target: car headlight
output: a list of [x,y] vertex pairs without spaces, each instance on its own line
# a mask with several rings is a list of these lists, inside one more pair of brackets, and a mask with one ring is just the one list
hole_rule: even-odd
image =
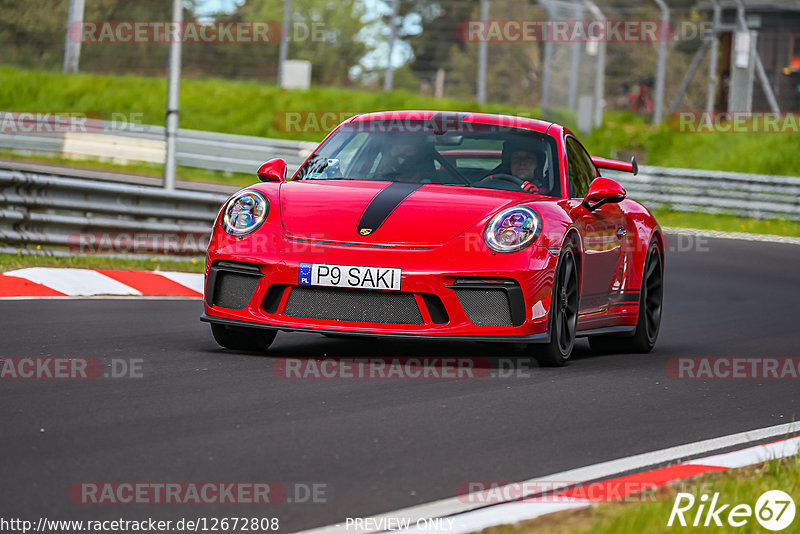
[[264,221],[269,211],[269,204],[267,199],[260,193],[254,190],[248,190],[236,194],[229,200],[223,211],[222,225],[224,229],[228,234],[236,236],[244,236],[256,230]]
[[485,228],[484,239],[487,246],[495,252],[512,252],[520,250],[532,244],[540,233],[542,226],[541,218],[533,209],[522,206],[505,209],[494,216]]

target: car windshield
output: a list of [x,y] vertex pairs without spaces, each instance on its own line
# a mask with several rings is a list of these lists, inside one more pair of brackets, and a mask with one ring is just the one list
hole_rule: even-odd
[[435,184],[515,191],[559,197],[561,192],[554,139],[544,134],[506,126],[460,123],[457,131],[433,132],[429,122],[421,121],[405,121],[400,124],[388,121],[362,121],[344,125],[326,140],[298,171],[295,180],[367,180]]

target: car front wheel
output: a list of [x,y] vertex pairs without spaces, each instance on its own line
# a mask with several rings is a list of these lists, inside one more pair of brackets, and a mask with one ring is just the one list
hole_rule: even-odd
[[231,326],[219,324],[212,324],[211,327],[213,336],[216,342],[221,346],[228,349],[255,352],[265,352],[275,339],[277,331],[273,330]]
[[545,344],[533,344],[529,346],[532,356],[539,362],[540,366],[564,366],[570,357],[573,350],[575,341],[579,301],[579,270],[577,256],[578,250],[574,241],[570,241],[561,250],[555,275],[551,303],[549,331],[551,340]]

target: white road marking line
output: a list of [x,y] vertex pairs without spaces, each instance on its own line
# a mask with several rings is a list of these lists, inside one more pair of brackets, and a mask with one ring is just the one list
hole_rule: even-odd
[[738,451],[702,458],[686,462],[686,464],[711,466],[729,468],[727,469],[739,468],[762,463],[775,458],[783,458],[800,453],[800,437],[749,448]]
[[[572,509],[586,508],[596,503],[586,500],[576,500],[572,502],[557,503],[551,502],[515,502],[502,504],[465,513],[447,519],[452,520],[452,525],[445,520],[442,521],[442,525],[448,525],[447,530],[436,529],[437,532],[445,532],[449,534],[469,534],[487,528],[504,524],[510,524],[525,520],[530,520],[544,515]],[[428,524],[421,522],[417,523],[412,522],[415,526],[405,530],[398,531],[398,533],[405,533],[432,532],[432,528],[425,528]]]
[[[709,439],[591,465],[520,482],[513,484],[513,488],[526,487],[551,487],[555,483],[583,484],[596,480],[673,462],[692,457],[771,438],[778,439],[800,431],[800,422],[793,422]],[[474,499],[461,496],[431,502],[416,506],[380,514],[371,518],[377,520],[395,518],[408,520],[415,524],[419,520],[437,518],[470,512],[480,509],[487,512],[475,516],[483,522],[492,517],[491,508],[500,509],[499,524],[506,523],[505,506],[525,506],[519,503],[499,503],[491,506],[478,502],[468,502]],[[379,531],[374,529],[348,529],[345,523],[341,523],[303,531],[299,534],[321,534],[350,533],[367,534]],[[542,507],[533,507],[531,511],[543,516]],[[467,527],[471,533],[486,527]],[[519,495],[523,498],[535,496],[536,493]],[[515,494],[510,487],[509,494]],[[500,494],[506,493],[501,487]],[[790,446],[784,450],[791,450]]]
[[[570,509],[583,508],[596,504],[588,501],[569,503],[538,502],[530,503],[511,502],[481,509],[454,516],[452,526],[447,530],[447,534],[468,534],[489,527],[531,519],[552,513]],[[698,459],[683,464],[723,467],[729,469],[740,468],[765,462],[771,460],[796,455],[800,450],[800,438],[792,438],[780,442],[751,447],[746,449]],[[430,532],[421,524],[416,528],[410,528],[401,532],[411,533],[418,532]]]

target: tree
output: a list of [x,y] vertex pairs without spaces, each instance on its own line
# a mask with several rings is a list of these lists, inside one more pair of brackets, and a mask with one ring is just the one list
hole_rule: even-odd
[[[315,82],[327,85],[346,85],[350,84],[349,71],[357,64],[367,51],[367,46],[360,38],[360,34],[365,24],[364,20],[365,12],[363,3],[358,0],[292,0],[289,33],[289,58],[294,59],[303,59],[312,62],[312,77]],[[247,0],[237,10],[234,15],[246,21],[282,21],[284,0]],[[274,54],[277,58],[277,45],[262,47],[258,54]]]
[[[437,69],[448,64],[454,51],[465,51],[468,44],[458,38],[458,24],[473,17],[477,4],[458,0],[441,0],[437,1],[419,0],[405,0],[400,3],[399,14],[402,20],[397,37],[403,39],[411,46],[414,56],[410,64],[412,71],[426,84],[434,84]],[[382,0],[391,12],[392,0]]]
[[63,51],[63,42],[65,37],[68,2],[56,0],[0,0],[0,46],[3,51],[3,61],[16,63],[28,67],[44,64],[51,65],[55,62],[60,62]]
[[[62,65],[67,26],[67,16],[70,0],[0,0],[0,45],[3,50],[3,60],[26,67],[57,68]],[[168,48],[165,44],[140,43],[83,43],[81,53],[81,70],[107,72],[164,73]],[[160,0],[86,0],[84,17],[86,21],[167,21],[171,19],[171,2]],[[185,15],[186,20],[194,19],[192,0]]]

